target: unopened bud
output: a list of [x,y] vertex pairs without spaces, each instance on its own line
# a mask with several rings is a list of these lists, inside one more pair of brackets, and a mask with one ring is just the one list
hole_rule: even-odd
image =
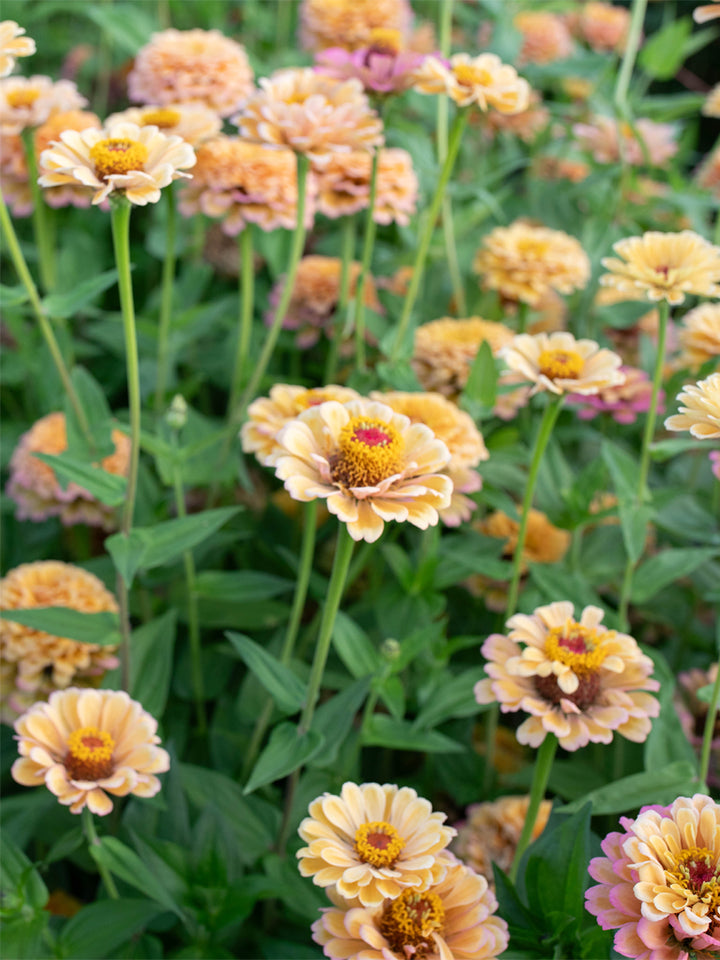
[[393,661],[397,660],[401,652],[401,647],[399,642],[393,638],[386,638],[381,645],[381,654],[383,658],[389,661]]
[[179,431],[184,427],[187,421],[187,403],[180,394],[176,394],[173,399],[169,408],[166,414],[166,423],[173,429]]

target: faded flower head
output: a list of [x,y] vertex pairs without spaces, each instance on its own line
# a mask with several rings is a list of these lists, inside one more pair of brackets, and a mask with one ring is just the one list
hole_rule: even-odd
[[697,794],[692,797],[680,797],[667,807],[655,806],[643,807],[636,819],[624,817],[619,820],[624,832],[612,832],[601,842],[605,857],[597,857],[590,861],[589,873],[599,884],[586,891],[586,907],[604,930],[616,930],[613,947],[623,956],[631,958],[642,957],[652,960],[685,960],[689,956],[702,960],[717,957],[720,946],[720,805],[709,796]]
[[695,370],[714,358],[720,363],[720,304],[704,303],[691,310],[683,317],[678,336],[681,352],[677,365],[688,369]]
[[132,107],[107,117],[106,125],[122,122],[129,122],[141,127],[153,125],[157,127],[166,135],[178,136],[194,147],[217,136],[222,128],[222,121],[217,112],[201,103],[170,103],[163,105],[149,105],[141,107]]
[[74,814],[80,813],[86,805],[92,813],[103,816],[112,812],[113,803],[108,795],[151,797],[159,792],[162,784],[155,774],[168,771],[170,762],[168,753],[158,746],[157,721],[123,691],[72,688],[51,693],[47,703],[37,703],[15,723],[20,757],[12,766],[12,777],[21,785],[33,787],[44,784]]
[[495,915],[497,902],[486,880],[448,854],[442,856],[447,872],[444,879],[432,885],[423,893],[409,888],[393,899],[386,899],[382,905],[362,907],[355,901],[343,903],[337,895],[331,897],[337,906],[322,910],[322,917],[312,925],[313,939],[323,947],[324,955],[331,960],[344,960],[353,956],[365,960],[406,960],[411,957],[427,960],[484,960],[496,957],[506,949],[508,942],[507,923]]
[[22,36],[27,32],[13,20],[0,21],[0,78],[7,77],[14,68],[16,59],[33,55],[36,51],[35,41],[31,38]]
[[[38,420],[29,431],[22,435],[10,461],[10,474],[6,494],[16,502],[18,519],[40,521],[58,515],[65,526],[81,523],[112,529],[116,524],[115,510],[96,500],[94,496],[74,482],[69,482],[63,489],[50,465],[38,459],[35,454],[59,455],[67,449],[67,432],[64,412],[54,412]],[[124,477],[128,470],[130,454],[130,439],[118,430],[112,430],[112,439],[115,449],[113,453],[101,460],[99,466],[109,473]]]
[[566,233],[519,220],[507,227],[496,227],[483,238],[483,243],[475,257],[474,269],[481,276],[483,288],[497,290],[504,298],[535,306],[552,290],[566,295],[585,287],[590,277],[589,259],[578,241]]
[[531,715],[517,730],[518,741],[537,748],[549,733],[556,735],[563,749],[574,751],[590,742],[610,743],[615,731],[635,742],[644,742],[651,729],[650,718],[659,715],[659,702],[648,691],[659,690],[658,682],[650,678],[653,668],[652,660],[641,652],[636,641],[628,635],[602,627],[603,610],[590,605],[582,611],[579,621],[575,620],[573,603],[557,602],[536,609],[532,615],[517,614],[507,621],[508,635],[494,634],[482,646],[488,678],[475,685],[475,697],[480,704],[499,702],[502,713],[524,711]]
[[[593,395],[568,395],[568,402],[577,408],[578,417],[582,420],[592,419],[602,413],[609,413],[615,421],[622,424],[635,423],[638,413],[646,413],[650,407],[652,392],[652,385],[647,374],[639,368],[621,366],[618,371],[626,376],[623,383],[603,388]],[[658,412],[662,413],[664,409],[662,390],[659,396]]]
[[621,357],[609,350],[602,348],[593,340],[576,340],[569,332],[560,331],[547,334],[518,334],[499,354],[509,368],[534,384],[532,394],[546,390],[558,395],[565,393],[595,394],[604,389],[623,384],[626,376],[620,369]]
[[36,75],[28,78],[12,77],[0,81],[0,131],[3,135],[22,132],[26,127],[36,127],[48,120],[53,114],[82,108],[88,101],[79,93],[75,84],[68,80],[54,81],[43,75]]
[[130,203],[143,206],[160,200],[161,189],[176,179],[191,177],[183,171],[196,163],[195,153],[190,145],[177,136],[166,136],[155,126],[139,126],[127,122],[111,123],[101,129],[89,128],[82,131],[65,130],[56,141],[39,156],[39,169],[42,175],[38,181],[42,187],[80,184],[93,191],[92,204],[97,205],[114,193],[125,197]]
[[[367,208],[369,203],[372,156],[366,151],[353,151],[348,153],[334,153],[319,175],[318,211],[328,217],[333,218],[350,215]],[[409,152],[399,148],[387,148],[380,151],[378,161],[375,202],[373,219],[378,223],[386,225],[395,222],[406,227],[416,209],[418,190],[418,181]]]
[[563,17],[548,11],[525,10],[515,15],[512,25],[522,34],[523,42],[518,58],[518,64],[530,63],[544,64],[567,58],[572,53],[573,45],[572,37]]
[[635,166],[662,166],[678,152],[678,145],[676,141],[677,130],[673,124],[661,123],[642,118],[635,121],[634,129],[626,122],[622,122],[610,117],[597,115],[590,122],[573,125],[573,132],[579,146],[591,153],[596,162],[603,164],[614,163],[622,161]]
[[444,825],[446,814],[433,811],[430,803],[411,788],[387,784],[345,782],[339,796],[325,793],[310,804],[308,817],[301,822],[298,832],[307,845],[297,852],[300,873],[322,887],[334,886],[335,892],[348,901],[357,898],[364,907],[380,907],[385,899],[395,900],[405,891],[421,893],[445,877],[449,863],[438,856],[456,834],[454,829]]
[[367,92],[384,96],[401,93],[413,86],[415,72],[423,62],[424,55],[404,48],[404,39],[400,31],[384,28],[372,29],[367,44],[351,51],[339,46],[323,50],[316,55],[317,70],[340,80],[355,78],[359,80]]
[[383,144],[382,123],[376,112],[371,109],[360,82],[354,79],[339,81],[308,68],[281,70],[269,78],[259,80],[260,88],[244,102],[242,109],[233,119],[244,137],[252,141],[286,146],[298,153],[305,154],[318,166],[326,165],[334,151],[367,150]]
[[630,24],[630,13],[628,9],[608,3],[591,1],[583,4],[572,19],[574,32],[596,52],[614,51],[620,53],[624,51]]
[[[0,622],[0,659],[10,712],[15,715],[24,711],[31,703],[47,697],[53,689],[67,687],[70,683],[90,685],[99,683],[105,671],[116,666],[115,646],[84,643],[57,636],[2,618]],[[97,577],[81,568],[57,561],[41,561],[21,565],[10,571],[0,582],[0,612],[41,607],[66,607],[86,613],[117,612],[118,608],[115,598]]]
[[530,85],[518,75],[514,67],[503,63],[496,54],[486,53],[473,57],[465,53],[457,53],[448,62],[434,56],[427,56],[416,72],[414,89],[423,94],[447,94],[460,108],[474,104],[484,112],[492,108],[503,113],[514,114],[526,110],[530,102]]
[[672,431],[689,430],[692,436],[698,439],[720,439],[720,371],[695,384],[686,385],[677,397],[677,402],[686,406],[680,406],[680,413],[671,416],[665,420],[665,428]]
[[302,0],[300,8],[300,38],[303,48],[315,51],[338,47],[350,50],[368,46],[374,31],[379,29],[397,31],[403,38],[409,35],[412,19],[412,10],[408,0]]
[[136,54],[133,67],[128,76],[128,97],[134,102],[165,105],[194,102],[203,104],[224,118],[236,111],[253,89],[253,73],[243,46],[225,36],[217,30],[190,29],[184,31],[169,29],[152,35],[151,41]]
[[440,512],[450,505],[453,481],[442,472],[451,458],[447,446],[424,424],[414,423],[384,404],[361,399],[341,403],[331,401],[309,408],[283,428],[277,438],[278,445],[284,449],[275,458],[276,473],[294,499],[306,502],[318,498],[325,500],[328,510],[346,524],[352,539],[373,542],[381,536],[386,521],[408,522],[421,529],[437,525]]

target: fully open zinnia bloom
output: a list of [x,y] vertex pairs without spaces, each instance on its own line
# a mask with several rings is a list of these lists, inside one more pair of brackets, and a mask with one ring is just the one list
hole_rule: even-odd
[[601,844],[606,857],[596,857],[590,862],[589,873],[599,883],[586,892],[586,909],[596,917],[602,929],[615,930],[614,947],[622,956],[644,960],[686,960],[690,955],[697,960],[717,958],[720,949],[720,805],[709,796],[697,794],[692,797],[679,797],[669,807],[652,806],[643,808],[636,819],[621,817],[620,823],[625,832],[611,832]]
[[601,390],[624,383],[625,375],[620,369],[622,361],[620,357],[612,351],[602,348],[593,340],[576,340],[569,332],[559,331],[548,334],[518,334],[499,354],[509,368],[533,383],[532,394],[546,390],[558,395],[565,393],[596,394]]
[[316,63],[319,71],[338,79],[357,78],[366,91],[379,95],[399,94],[413,86],[414,73],[423,61],[425,55],[409,50],[404,50],[404,39],[399,30],[378,28],[372,30],[367,44],[351,51],[340,46],[326,49],[317,54]]
[[22,36],[27,32],[13,20],[0,21],[0,77],[6,77],[12,72],[17,58],[33,55],[36,51],[35,41],[31,38]]
[[590,152],[597,163],[605,164],[623,161],[634,166],[662,166],[678,152],[678,146],[676,139],[677,132],[674,125],[666,123],[659,123],[642,118],[634,122],[634,129],[627,123],[605,116],[595,116],[590,123],[577,124],[572,127],[579,147]]
[[128,78],[128,95],[132,101],[166,106],[170,104],[196,102],[203,104],[223,117],[227,117],[237,109],[253,89],[253,73],[243,47],[217,30],[190,29],[184,31],[169,29],[152,35],[151,41],[138,52]]
[[528,63],[544,64],[567,58],[572,52],[573,46],[572,37],[564,19],[559,15],[546,11],[524,10],[513,17],[513,26],[522,34],[523,42],[518,58],[518,64]]
[[113,803],[108,795],[151,797],[159,792],[162,784],[155,774],[168,771],[170,762],[168,753],[158,746],[157,721],[123,691],[72,688],[51,694],[47,703],[37,703],[15,723],[20,757],[12,766],[12,776],[19,784],[32,787],[44,784],[72,813],[79,814],[86,805],[91,812],[103,816],[112,812]]
[[165,136],[155,125],[141,127],[131,123],[122,122],[110,124],[100,130],[92,128],[81,131],[66,131],[39,157],[40,186],[51,187],[66,184],[80,184],[95,191],[92,200],[93,205],[97,205],[116,192],[134,204],[143,206],[160,200],[161,189],[176,179],[191,176],[183,171],[196,163],[195,153],[190,145],[177,136]]
[[427,56],[416,72],[414,89],[423,94],[447,94],[460,108],[474,103],[482,112],[492,108],[503,113],[518,113],[527,109],[530,101],[530,85],[518,75],[514,67],[503,63],[497,55],[485,52],[474,58],[465,53],[458,53],[446,61],[434,56]]
[[635,742],[644,742],[651,729],[650,718],[659,715],[659,702],[648,691],[659,690],[658,682],[650,678],[653,668],[652,660],[643,654],[633,637],[602,627],[603,610],[592,606],[586,607],[576,622],[572,602],[557,602],[536,609],[532,616],[517,614],[508,620],[509,635],[492,634],[482,646],[488,677],[475,685],[475,697],[480,704],[499,702],[502,713],[524,711],[531,714],[517,729],[518,742],[538,747],[549,733],[555,734],[564,750],[576,750],[590,742],[610,743],[615,731]]
[[[349,153],[334,153],[319,175],[318,211],[328,217],[335,218],[353,214],[367,208],[369,203],[372,156],[366,151],[353,151]],[[386,225],[395,222],[406,227],[415,211],[418,192],[418,181],[409,152],[399,148],[381,149],[378,161],[375,204],[373,214],[375,222]]]
[[451,459],[447,446],[424,424],[414,423],[384,404],[361,399],[341,404],[333,400],[310,408],[284,427],[276,440],[283,450],[275,459],[277,475],[293,498],[306,502],[318,498],[324,499],[328,510],[345,523],[353,539],[373,542],[381,536],[386,521],[408,522],[423,530],[438,523],[440,511],[450,506],[453,485],[449,477],[441,472]]
[[430,802],[418,796],[415,789],[388,784],[345,782],[339,796],[326,793],[309,804],[309,816],[301,822],[298,832],[307,845],[297,852],[300,873],[322,887],[333,886],[339,895],[348,900],[357,898],[364,907],[379,907],[386,898],[395,899],[406,890],[419,893],[443,879],[449,862],[437,856],[456,834],[454,829],[444,825],[445,813],[433,811]]
[[681,366],[694,370],[716,357],[720,363],[720,304],[704,303],[690,311],[683,317],[679,330],[678,339],[681,353],[677,363]]
[[[625,381],[621,384],[603,388],[593,395],[583,396],[570,394],[567,401],[577,408],[578,417],[583,420],[592,419],[602,413],[609,413],[615,421],[622,424],[635,423],[638,413],[646,413],[650,407],[652,391],[652,385],[647,374],[639,368],[620,366],[619,371],[625,375]],[[664,408],[664,394],[660,390],[658,412],[662,413]]]
[[497,902],[485,879],[446,854],[447,873],[444,879],[424,892],[405,890],[400,896],[374,908],[364,908],[354,903],[342,903],[337,896],[332,898],[339,906],[323,910],[320,919],[313,924],[313,937],[330,960],[344,960],[351,957],[366,960],[404,960],[411,957],[426,960],[484,960],[496,957],[506,949],[508,942],[507,923],[496,915]]
[[122,122],[129,122],[141,127],[153,125],[157,127],[166,135],[178,136],[194,147],[217,136],[222,128],[222,122],[218,113],[201,103],[171,103],[164,105],[151,105],[140,107],[132,107],[109,116],[106,121],[106,125]]
[[412,11],[408,0],[302,0],[300,7],[300,37],[303,48],[311,50],[323,50],[330,47],[341,47],[347,50],[353,50],[368,45],[374,29],[386,29],[397,31],[405,38],[409,33],[412,20]]
[[86,98],[81,95],[72,81],[66,80],[54,81],[45,75],[36,75],[28,78],[12,77],[0,81],[0,131],[3,135],[22,132],[26,127],[35,127],[43,123],[56,113],[79,109],[87,104]]
[[671,416],[665,420],[665,427],[671,431],[689,430],[692,436],[698,439],[720,439],[720,371],[695,384],[686,385],[676,400],[686,406],[680,406],[680,413]]

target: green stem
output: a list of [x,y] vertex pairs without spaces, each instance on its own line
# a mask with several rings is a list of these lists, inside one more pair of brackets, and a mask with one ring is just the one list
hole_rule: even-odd
[[166,211],[167,211],[165,256],[163,266],[161,300],[158,336],[158,352],[155,403],[155,413],[159,417],[163,411],[165,394],[168,379],[169,343],[173,301],[173,292],[176,264],[176,213],[174,192],[172,183],[166,187]]
[[[701,753],[699,779],[702,789],[707,790],[707,780],[710,762],[712,744],[714,736],[717,715],[720,702],[720,664],[714,684],[705,723]],[[718,649],[720,649],[720,620],[718,626]]]
[[253,227],[249,222],[240,233],[239,244],[240,267],[239,271],[240,293],[240,308],[237,349],[231,384],[231,391],[227,414],[228,420],[232,419],[234,409],[238,402],[247,365],[251,338],[254,304],[254,258]]
[[495,764],[496,744],[499,715],[499,707],[497,703],[493,703],[487,712],[485,718],[485,765],[483,783],[485,793],[489,792],[493,784],[495,773]]
[[621,66],[617,79],[614,94],[615,103],[621,112],[625,112],[627,108],[627,95],[641,39],[644,20],[648,0],[633,0],[631,20]]
[[55,261],[52,237],[52,230],[49,225],[48,218],[51,212],[45,202],[42,189],[38,183],[38,171],[34,140],[35,128],[29,127],[22,132],[22,137],[30,187],[33,203],[32,217],[34,237],[38,253],[39,269],[42,288],[48,294],[54,289],[56,278]]
[[[100,844],[93,820],[93,815],[86,805],[82,812],[83,829],[89,848]],[[119,899],[119,894],[117,888],[113,879],[105,864],[93,858],[95,862],[108,895],[112,899]]]
[[362,371],[366,370],[365,343],[365,280],[369,273],[376,232],[376,225],[374,214],[377,191],[377,184],[379,161],[382,147],[377,146],[373,153],[371,168],[369,192],[369,202],[367,212],[361,264],[356,286],[354,316],[355,328],[356,368]]
[[417,251],[412,274],[398,326],[396,338],[390,356],[391,363],[396,361],[403,345],[414,306],[418,295],[430,244],[446,187],[455,164],[462,136],[467,120],[468,108],[461,108],[457,112],[449,137],[447,157],[444,162]]
[[522,557],[526,538],[528,519],[542,458],[563,402],[563,395],[550,395],[541,421],[531,461],[521,512],[518,540],[514,551],[512,576],[509,589],[505,618],[506,622],[515,612],[519,591],[519,585],[521,573]]
[[512,882],[515,883],[521,859],[530,842],[541,803],[544,798],[558,743],[557,739],[554,734],[548,732],[537,753],[528,809],[509,875]]
[[340,345],[347,318],[347,309],[349,296],[351,265],[354,258],[357,219],[355,215],[349,215],[342,218],[341,241],[341,266],[339,298],[336,313],[333,335],[330,342],[326,363],[324,379],[324,384],[331,384],[335,382]]

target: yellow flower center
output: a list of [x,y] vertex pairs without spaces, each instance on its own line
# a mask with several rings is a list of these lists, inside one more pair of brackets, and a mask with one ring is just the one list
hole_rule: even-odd
[[720,865],[717,854],[706,848],[692,847],[681,852],[675,859],[675,869],[667,871],[671,888],[680,887],[682,891],[691,894],[692,902],[700,901],[708,905],[709,913],[714,913],[720,906]]
[[396,429],[389,424],[372,418],[355,417],[342,429],[339,439],[339,452],[331,458],[332,479],[341,485],[349,488],[374,486],[402,470],[403,439]]
[[587,628],[576,622],[572,621],[562,626],[551,629],[546,640],[545,651],[549,659],[556,660],[568,666],[579,676],[597,671],[604,660],[607,654],[598,644],[597,630]]
[[9,106],[14,109],[26,108],[31,107],[41,94],[39,89],[30,87],[13,90],[7,93],[6,100]]
[[387,28],[375,28],[371,30],[368,42],[368,46],[372,51],[387,55],[396,55],[401,51],[403,46],[402,36],[399,30]]
[[98,142],[90,149],[90,157],[95,167],[95,172],[99,179],[104,179],[111,175],[118,174],[124,174],[134,170],[141,170],[149,155],[147,147],[143,144],[130,139],[110,138]]
[[550,349],[541,351],[538,362],[540,372],[549,379],[577,379],[582,372],[584,361],[580,354],[571,350]]
[[442,931],[445,919],[445,912],[440,897],[430,892],[420,893],[412,891],[405,891],[397,898],[386,902],[379,924],[380,931],[388,942],[392,951],[401,956],[412,956],[414,960],[421,960],[429,955],[436,955],[437,949],[431,935],[436,931]]
[[66,768],[72,780],[95,781],[108,777],[113,771],[113,754],[115,743],[110,734],[95,727],[83,727],[70,734],[67,743],[68,751],[64,762]]
[[488,71],[471,64],[463,64],[454,65],[453,70],[455,78],[461,86],[472,87],[477,85],[486,86],[492,85],[492,78]]
[[393,866],[406,843],[392,825],[382,821],[365,823],[356,830],[354,848],[362,862],[368,863],[377,868]]
[[162,129],[171,128],[177,126],[181,119],[180,111],[164,108],[154,110],[150,110],[142,115],[141,122],[142,126],[154,125]]

